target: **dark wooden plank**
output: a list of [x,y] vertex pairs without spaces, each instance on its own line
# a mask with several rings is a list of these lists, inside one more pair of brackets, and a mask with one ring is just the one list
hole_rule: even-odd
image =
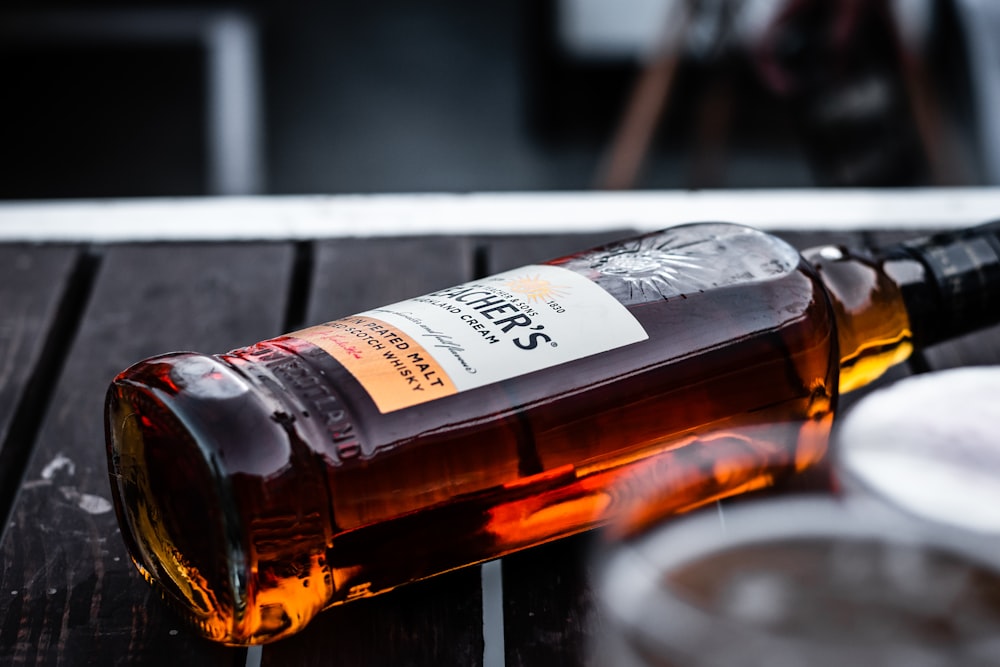
[[409,667],[463,666],[474,667],[483,663],[482,614],[479,569],[474,566],[401,587],[376,597],[355,601],[323,611],[296,635],[262,647],[261,662],[262,667],[307,666],[353,667],[360,666]]
[[31,445],[29,440],[37,427],[38,413],[45,398],[45,384],[40,374],[45,372],[46,344],[53,345],[57,337],[53,329],[57,321],[60,305],[67,294],[68,283],[79,256],[79,249],[67,246],[0,245],[0,518],[6,515]]
[[0,662],[7,664],[173,665],[177,664],[230,665],[242,661],[245,651],[218,646],[195,637],[139,576],[128,559],[110,506],[102,420],[103,396],[108,383],[117,371],[146,356],[180,348],[217,352],[280,333],[292,260],[290,245],[231,245],[124,246],[108,248],[99,267],[86,314],[57,383],[0,550],[4,565],[0,580]]
[[926,350],[924,354],[929,370],[943,370],[965,366],[1000,365],[1000,326],[994,326],[933,346]]
[[0,443],[5,439],[14,415],[14,409],[42,352],[42,345],[57,314],[57,308],[78,255],[78,250],[72,247],[50,247],[19,245],[0,246],[0,375]]
[[[395,666],[481,665],[483,657],[482,602],[479,568],[464,568],[369,599],[356,601],[324,611],[300,634],[262,648],[263,666],[307,665],[376,665]],[[338,240],[316,244],[314,276],[306,319],[310,322],[325,321],[470,280],[473,263],[471,241],[463,238],[432,237],[417,239]]]
[[323,241],[315,243],[313,280],[310,290],[311,298],[306,312],[308,323],[323,322],[451,286],[471,279],[474,259],[472,241],[464,237],[400,237],[396,238],[350,239]]
[[508,556],[503,559],[504,597],[505,653],[507,667],[533,667],[537,665],[589,665],[588,657],[591,644],[600,634],[602,619],[592,586],[595,562],[592,554],[599,537],[595,531],[543,545]]

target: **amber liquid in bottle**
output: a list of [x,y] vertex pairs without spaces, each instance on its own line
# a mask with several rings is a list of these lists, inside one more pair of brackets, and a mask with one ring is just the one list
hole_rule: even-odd
[[[550,262],[592,280],[615,298],[648,335],[643,340],[401,409],[380,411],[367,385],[305,333],[283,336],[215,357],[186,353],[154,357],[123,372],[109,390],[107,408],[109,467],[122,532],[138,569],[212,639],[233,644],[265,642],[293,633],[323,608],[604,524],[613,518],[634,524],[771,484],[822,460],[838,391],[843,343],[857,385],[907,354],[910,332],[899,289],[876,266],[828,256],[819,269],[844,283],[829,292],[812,266],[780,239],[734,225],[705,224],[679,227]],[[596,320],[579,328],[582,337],[605,325]],[[853,321],[838,341],[837,318]]]

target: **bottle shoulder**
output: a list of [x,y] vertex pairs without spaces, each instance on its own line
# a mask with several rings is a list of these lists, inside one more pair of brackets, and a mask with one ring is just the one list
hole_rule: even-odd
[[625,305],[667,300],[730,286],[773,280],[796,270],[800,262],[800,256],[796,250],[780,238],[750,227],[728,223],[705,222],[673,227],[600,247],[551,262],[588,277]]
[[920,265],[908,257],[891,254],[881,254],[835,246],[826,246],[806,251],[803,256],[813,265],[829,299],[836,327],[840,360],[840,390],[846,392],[868,384],[882,375],[885,371],[909,357],[914,347],[913,324],[905,293],[908,284],[920,282],[923,275]]

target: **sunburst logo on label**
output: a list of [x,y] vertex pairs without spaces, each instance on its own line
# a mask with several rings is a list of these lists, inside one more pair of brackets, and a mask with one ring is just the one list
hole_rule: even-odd
[[623,244],[593,258],[591,267],[603,275],[623,281],[633,295],[654,294],[665,298],[701,290],[712,286],[714,272],[707,260],[710,255],[701,244],[678,244],[675,248],[669,236],[665,242],[663,238],[647,238],[635,243]]
[[530,302],[542,302],[552,299],[566,296],[569,292],[567,287],[555,284],[537,274],[522,276],[506,281],[504,287],[514,293],[521,294]]

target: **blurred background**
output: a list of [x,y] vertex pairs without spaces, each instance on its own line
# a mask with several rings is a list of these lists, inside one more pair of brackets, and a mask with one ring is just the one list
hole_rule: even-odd
[[708,188],[889,187],[1000,184],[1000,132],[995,125],[1000,96],[1000,3],[982,0],[457,0],[347,2],[309,1],[164,4],[142,9],[135,3],[12,1],[0,8],[0,199],[278,194]]

